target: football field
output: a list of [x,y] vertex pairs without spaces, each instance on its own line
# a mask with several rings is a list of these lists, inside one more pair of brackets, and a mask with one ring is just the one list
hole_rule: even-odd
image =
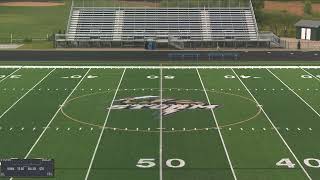
[[13,158],[42,158],[55,159],[55,180],[273,180],[316,180],[320,178],[320,66],[0,66],[0,159]]

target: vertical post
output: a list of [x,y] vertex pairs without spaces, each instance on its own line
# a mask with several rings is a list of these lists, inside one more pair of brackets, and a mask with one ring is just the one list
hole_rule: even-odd
[[10,42],[12,45],[13,41],[13,33],[11,33],[10,36]]

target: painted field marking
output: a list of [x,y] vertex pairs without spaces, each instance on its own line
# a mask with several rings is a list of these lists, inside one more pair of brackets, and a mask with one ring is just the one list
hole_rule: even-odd
[[21,100],[31,91],[37,86],[51,74],[55,69],[52,70],[48,73],[39,81],[31,88],[16,101],[7,109],[0,115],[0,119],[9,111]]
[[276,75],[269,69],[267,69],[269,72],[270,73],[277,79],[285,86],[293,93],[303,102],[315,113],[320,117],[320,114],[307,102],[298,94],[284,82]]
[[[90,68],[78,83],[68,96],[62,104],[58,109],[47,125],[42,132],[33,145],[30,149],[29,151],[24,158],[25,159],[30,155],[32,151],[38,143],[42,137],[53,121],[60,111],[63,106],[71,96],[75,90],[81,83],[86,76],[89,72],[91,70]],[[12,178],[10,178],[10,180],[14,179]]]
[[[95,149],[88,168],[85,178],[85,180],[88,180],[89,175],[95,158],[96,153],[100,144],[100,142],[102,138],[103,133],[105,130],[106,125],[111,111],[111,108],[109,108],[107,114],[106,118],[103,125],[103,129],[102,127],[101,130],[99,138],[95,147]],[[126,71],[126,69],[124,69],[122,75],[120,79],[116,90],[114,94],[113,98],[109,107],[112,107],[118,91],[122,82],[122,80]]]
[[159,148],[159,179],[162,180],[163,178],[163,165],[162,167],[163,159],[163,152],[162,154],[163,148],[163,117],[162,115],[163,111],[162,107],[163,95],[163,77],[162,79],[163,73],[162,68],[160,68],[160,122],[159,129],[160,127],[159,133],[160,131]]
[[[312,179],[299,160],[295,154],[287,143],[283,137],[280,133],[278,129],[271,120],[270,118],[264,110],[262,106],[261,109],[265,116],[268,120],[272,126],[273,128],[277,133],[285,145],[297,162],[308,178],[309,180],[313,180]],[[256,103],[260,104],[250,91],[248,88],[241,79],[238,75],[234,70],[235,69],[231,69],[235,75],[236,75],[238,79],[247,91],[256,102]]]
[[[216,117],[214,112],[212,108],[211,111],[211,112],[217,128],[224,150],[228,160],[229,165],[233,175],[234,179],[237,180],[237,176],[236,175],[230,158],[229,155],[228,151],[225,144],[222,134],[220,129],[219,124]],[[205,87],[200,74],[198,69],[196,69],[198,76],[202,86],[204,92],[208,103],[211,106],[212,105],[208,95]]]
[[17,69],[8,75],[4,78],[0,80],[0,84],[2,82],[14,74],[21,69],[21,67]]
[[310,75],[318,81],[320,82],[320,79],[316,76],[309,72],[303,68],[299,68]]
[[24,66],[12,65],[8,65],[6,66],[0,66],[0,68],[16,68],[33,69],[46,69],[50,68],[63,69],[111,69],[161,69],[159,68],[166,69],[265,69],[269,68],[276,69],[296,69],[303,68],[316,69],[320,69],[320,66],[268,66],[258,66],[254,65],[242,66],[204,66],[206,65],[200,66],[187,66],[189,65],[183,66],[148,66],[150,65],[142,66],[75,66],[71,66],[55,65],[57,66],[51,65],[45,66],[41,65],[37,66]]

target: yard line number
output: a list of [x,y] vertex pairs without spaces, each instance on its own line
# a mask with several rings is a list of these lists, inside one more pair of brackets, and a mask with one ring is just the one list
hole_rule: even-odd
[[315,77],[318,78],[320,78],[320,75],[315,75],[314,77],[311,75],[301,75],[301,78],[306,79],[311,79]]
[[[247,75],[239,75],[240,78],[245,79],[251,79],[249,78],[254,79],[258,79],[262,77],[251,76]],[[236,79],[237,77],[233,75],[225,75],[224,78],[227,79]]]
[[[7,77],[9,77],[9,78],[13,79],[17,79],[21,78],[21,75],[11,75]],[[6,78],[7,76],[8,75],[0,75],[0,79]]]
[[[156,166],[155,159],[151,158],[147,159],[149,158],[142,158],[137,162],[136,166],[140,168],[151,168],[155,166]],[[184,167],[186,163],[185,162],[184,160],[180,159],[168,159],[166,162],[166,166],[172,168],[180,168]]]
[[[159,79],[159,76],[155,75],[150,75],[146,77],[149,79]],[[173,79],[176,77],[171,75],[170,75],[166,75],[162,77],[165,79]]]
[[[67,79],[78,79],[82,78],[82,75],[74,75],[70,76],[66,76],[60,78]],[[91,75],[87,75],[87,77],[85,78],[92,79],[96,78],[99,76]]]
[[[304,160],[304,164],[309,167],[312,168],[320,168],[320,161],[319,159],[311,158],[307,158],[305,159]],[[275,164],[280,167],[295,168],[296,163],[295,165],[289,158],[284,158],[282,159],[278,162]]]

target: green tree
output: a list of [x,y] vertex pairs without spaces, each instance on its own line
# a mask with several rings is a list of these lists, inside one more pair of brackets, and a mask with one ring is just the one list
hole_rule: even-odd
[[258,22],[261,22],[263,12],[262,11],[264,7],[264,0],[251,0],[253,5],[253,8],[255,12],[256,18]]
[[311,15],[312,13],[312,2],[309,0],[305,0],[304,3],[304,13],[307,14]]

